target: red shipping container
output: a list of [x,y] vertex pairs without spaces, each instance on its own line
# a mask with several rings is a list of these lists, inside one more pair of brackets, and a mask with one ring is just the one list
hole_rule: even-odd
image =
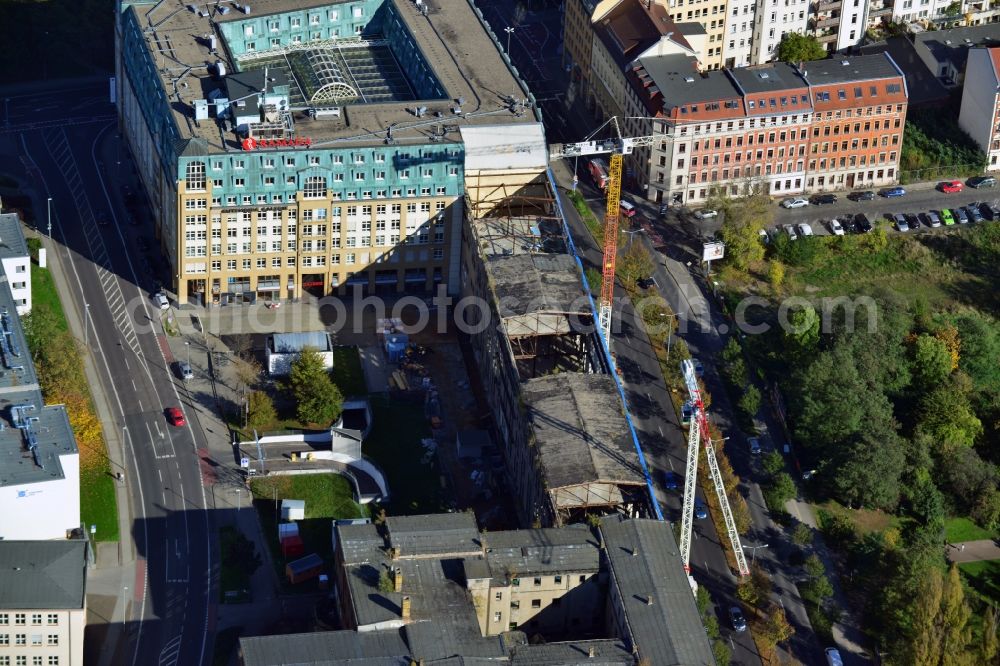
[[283,555],[285,558],[300,556],[304,553],[304,545],[300,536],[296,535],[291,535],[281,540],[281,547]]

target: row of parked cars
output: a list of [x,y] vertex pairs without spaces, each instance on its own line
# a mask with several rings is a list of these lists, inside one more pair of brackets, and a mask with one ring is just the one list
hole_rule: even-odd
[[[932,210],[919,213],[886,213],[885,218],[900,232],[918,230],[923,226],[930,228],[968,224],[988,220],[995,221],[1000,220],[1000,208],[995,203],[973,202],[967,205],[948,209]],[[843,236],[847,233],[868,233],[875,227],[872,221],[864,212],[853,215],[847,215],[824,222],[830,234]],[[785,224],[782,228],[792,241],[802,236],[815,236],[811,223],[799,223],[797,224]],[[763,229],[760,236],[765,243],[771,239]],[[773,233],[779,233],[776,228]]]

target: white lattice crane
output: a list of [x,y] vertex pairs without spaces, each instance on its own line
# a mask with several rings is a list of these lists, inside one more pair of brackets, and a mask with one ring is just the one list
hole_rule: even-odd
[[699,439],[703,442],[709,470],[722,510],[725,526],[733,548],[739,574],[743,576],[749,575],[749,569],[735,523],[717,461],[694,363],[689,359],[681,362],[681,369],[688,391],[693,412],[690,421],[682,511],[682,522],[680,540],[680,552],[685,569],[690,575],[690,553],[697,474],[699,445]]

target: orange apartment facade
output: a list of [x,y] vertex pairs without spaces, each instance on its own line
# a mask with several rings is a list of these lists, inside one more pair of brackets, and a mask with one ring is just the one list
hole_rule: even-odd
[[704,201],[715,187],[735,196],[754,186],[776,197],[846,189],[880,187],[896,183],[907,104],[905,77],[887,54],[801,63],[796,66],[783,63],[699,73],[690,61],[680,56],[636,61],[631,72],[626,131],[633,136],[664,134],[663,139],[633,154],[628,165],[637,185],[653,202],[695,204]]

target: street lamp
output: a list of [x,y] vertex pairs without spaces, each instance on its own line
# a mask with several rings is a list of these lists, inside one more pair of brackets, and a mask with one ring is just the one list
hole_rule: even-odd
[[[513,67],[512,56],[511,57],[510,44],[511,36],[514,32],[516,28],[509,26],[504,29],[507,35],[507,46],[506,50],[508,58],[512,68]],[[511,98],[513,99],[515,95],[516,85],[516,81],[512,83],[512,91]]]
[[52,197],[48,197],[47,202],[48,222],[47,226],[48,230],[48,236],[51,240],[52,232],[51,207]]
[[[670,353],[672,340],[673,324],[668,324],[668,337],[666,355],[667,360],[669,360]],[[675,320],[678,318],[678,315],[674,313],[669,313],[662,311],[659,314],[661,318],[665,318],[669,317]]]
[[744,550],[752,550],[752,559],[751,566],[753,566],[755,562],[756,551],[762,548],[766,548],[770,545],[766,543],[764,544],[755,546],[751,546],[741,545]]
[[185,345],[187,353],[187,363],[189,369],[190,367],[190,343],[189,341],[185,341]]
[[643,231],[641,228],[634,230],[625,230],[621,231],[629,236],[629,242],[628,244],[630,248],[634,235]]

